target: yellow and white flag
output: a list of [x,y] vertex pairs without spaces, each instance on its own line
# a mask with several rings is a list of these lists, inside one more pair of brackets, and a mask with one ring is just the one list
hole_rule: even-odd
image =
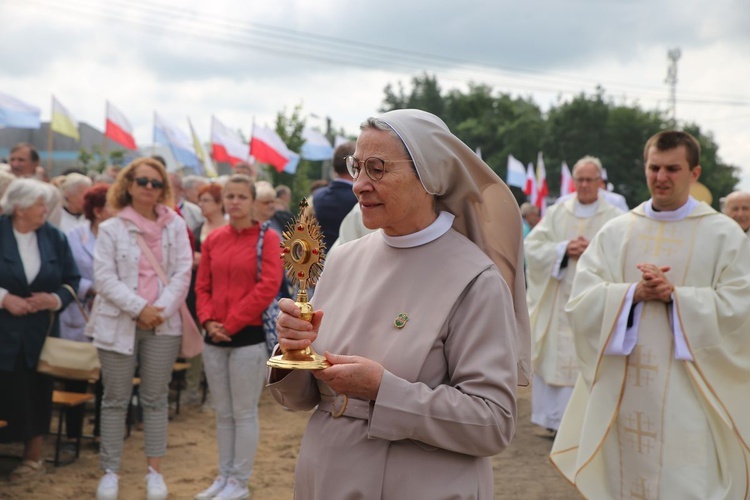
[[216,178],[218,175],[212,163],[210,158],[206,155],[202,146],[199,138],[197,135],[189,118],[188,119],[189,127],[191,132],[193,143],[194,148],[197,155],[204,168],[205,173],[208,177],[212,178]]
[[78,127],[78,123],[75,119],[61,103],[53,96],[52,99],[52,116],[50,126],[52,131],[56,132],[74,139],[78,141],[80,139]]

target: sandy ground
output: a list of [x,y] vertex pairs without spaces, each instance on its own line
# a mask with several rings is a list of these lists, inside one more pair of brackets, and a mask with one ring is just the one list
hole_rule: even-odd
[[[538,436],[538,430],[529,423],[530,407],[530,390],[521,388],[519,392],[519,424],[515,438],[508,450],[493,458],[496,499],[574,499],[579,497],[551,466],[547,457],[552,443],[550,439]],[[189,499],[211,483],[217,472],[216,462],[217,450],[214,434],[214,417],[211,411],[197,406],[187,407],[183,406],[180,413],[173,418],[169,427],[169,451],[163,462],[163,473],[170,490],[170,499]],[[293,498],[293,472],[301,436],[309,414],[285,411],[264,391],[260,406],[261,439],[250,484],[252,498],[260,500],[287,500]],[[12,458],[0,458],[0,499],[74,499],[93,498],[100,474],[96,452],[91,448],[90,441],[85,440],[80,458],[72,464],[56,468],[51,464],[47,464],[47,474],[35,482],[17,485],[6,482],[7,476],[19,460]],[[120,498],[125,500],[145,498],[143,440],[142,432],[135,431],[126,441],[120,484]],[[18,454],[21,448],[13,445],[0,445],[0,455]],[[51,435],[44,446],[48,457],[54,455],[54,442]],[[84,432],[91,432],[89,424]]]

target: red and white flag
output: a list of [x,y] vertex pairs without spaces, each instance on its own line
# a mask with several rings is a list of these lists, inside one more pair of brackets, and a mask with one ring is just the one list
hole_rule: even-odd
[[273,130],[267,127],[253,126],[253,134],[250,143],[250,154],[253,155],[257,162],[270,164],[279,172],[286,172],[292,174],[296,173],[297,166],[299,162],[300,156],[289,149],[278,134]]
[[537,176],[537,188],[538,196],[535,204],[540,208],[542,217],[546,211],[546,198],[549,193],[546,176],[546,172],[542,152],[538,153],[536,170]]
[[533,205],[537,205],[538,194],[536,176],[534,172],[533,164],[531,162],[527,164],[526,173],[526,180],[523,192],[527,195],[527,201]]
[[105,136],[117,143],[129,149],[133,150],[137,149],[136,143],[133,134],[133,129],[131,124],[123,114],[108,101],[106,103],[106,117]]
[[561,182],[560,195],[563,196],[575,192],[575,185],[569,168],[566,162],[563,162],[561,169]]
[[240,162],[247,161],[249,156],[248,146],[242,142],[239,134],[225,126],[214,117],[212,117],[211,137],[212,153],[212,157],[215,162],[226,162],[233,166]]

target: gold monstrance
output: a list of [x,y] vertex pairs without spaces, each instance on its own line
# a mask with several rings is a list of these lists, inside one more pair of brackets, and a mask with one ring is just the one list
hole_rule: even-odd
[[[322,230],[314,216],[306,214],[307,202],[304,198],[299,204],[299,215],[288,224],[282,235],[282,257],[287,276],[291,282],[299,287],[296,299],[296,304],[301,312],[301,318],[311,322],[313,315],[313,307],[308,301],[307,288],[315,285],[323,268],[325,256]],[[287,369],[323,369],[330,366],[325,357],[315,352],[311,347],[298,350],[287,350],[284,354],[274,356],[267,361],[267,365],[274,368]]]

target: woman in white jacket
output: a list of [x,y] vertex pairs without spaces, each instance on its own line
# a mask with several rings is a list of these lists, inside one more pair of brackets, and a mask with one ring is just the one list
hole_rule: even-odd
[[[168,418],[168,387],[174,362],[180,349],[182,326],[179,310],[189,288],[192,257],[186,223],[172,209],[172,191],[166,171],[162,164],[150,158],[139,158],[122,170],[108,193],[108,202],[119,214],[101,225],[94,254],[94,277],[98,293],[87,329],[99,351],[104,387],[101,421],[100,467],[105,472],[97,488],[97,499],[109,500],[118,498],[118,474],[123,447],[125,418],[132,391],[132,379],[138,363],[141,382],[139,390],[144,415],[145,447],[148,470],[146,478],[147,499],[167,499],[168,491],[160,470],[161,457],[165,454]],[[155,268],[140,247],[146,244],[166,274],[168,284],[162,283]]]

